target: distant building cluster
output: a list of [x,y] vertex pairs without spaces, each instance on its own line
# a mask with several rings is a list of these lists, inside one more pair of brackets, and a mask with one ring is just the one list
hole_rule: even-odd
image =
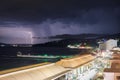
[[94,48],[90,46],[86,46],[86,43],[81,43],[79,44],[70,45],[66,46],[69,48],[82,49],[90,49]]

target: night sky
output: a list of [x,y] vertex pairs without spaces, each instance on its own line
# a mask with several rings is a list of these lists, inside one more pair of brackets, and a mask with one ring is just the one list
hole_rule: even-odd
[[74,34],[89,33],[106,34],[110,33],[111,34],[120,32],[120,4],[119,0],[0,0],[0,42],[7,43],[27,43],[25,44],[34,43],[40,43],[48,41],[49,40],[43,40],[43,39],[35,41],[32,37],[45,37],[58,35],[65,34]]

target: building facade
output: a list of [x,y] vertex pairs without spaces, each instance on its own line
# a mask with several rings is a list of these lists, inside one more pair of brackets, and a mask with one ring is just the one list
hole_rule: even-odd
[[117,40],[112,39],[108,39],[110,40],[104,41],[99,43],[99,46],[100,50],[110,50],[114,48],[115,47],[117,47]]

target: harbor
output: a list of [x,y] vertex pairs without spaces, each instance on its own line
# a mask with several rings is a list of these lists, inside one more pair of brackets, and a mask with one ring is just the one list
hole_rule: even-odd
[[[110,71],[107,71],[111,68],[113,61],[111,63],[111,59],[114,57],[112,56],[117,54],[113,52],[116,51],[118,51],[117,55],[119,52],[120,48],[116,48],[116,43],[114,44],[111,44],[113,42],[114,43],[115,41],[111,39],[103,43],[104,44],[110,44],[112,45],[107,46],[103,48],[100,42],[99,48],[103,49],[107,49],[106,50],[97,52],[91,53],[86,53],[75,56],[71,58],[68,58],[62,59],[53,63],[45,63],[39,64],[28,66],[23,67],[19,68],[12,69],[0,72],[0,80],[16,80],[17,77],[17,80],[50,80],[97,80],[99,79],[104,80],[108,80],[108,76],[104,77],[103,74],[108,75],[110,75],[106,73]],[[116,79],[110,79],[113,80],[118,80]],[[115,71],[114,69],[113,71]],[[24,77],[21,77],[22,76]]]

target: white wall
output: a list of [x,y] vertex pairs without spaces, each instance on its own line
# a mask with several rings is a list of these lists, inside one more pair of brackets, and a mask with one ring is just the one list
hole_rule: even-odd
[[106,49],[108,50],[110,50],[114,47],[117,47],[117,40],[111,39],[105,42],[106,45]]
[[104,74],[104,80],[114,80],[114,73],[106,72]]

